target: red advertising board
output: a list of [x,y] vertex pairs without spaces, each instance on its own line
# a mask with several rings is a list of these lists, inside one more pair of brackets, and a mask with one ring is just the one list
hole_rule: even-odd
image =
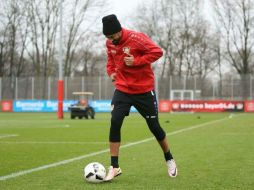
[[254,112],[254,100],[250,101],[245,101],[244,111],[247,112]]
[[244,101],[225,101],[221,100],[205,101],[194,101],[190,100],[182,101],[170,101],[162,100],[164,101],[160,101],[159,107],[159,111],[162,112],[243,112],[244,110]]
[[160,101],[159,102],[159,112],[171,112],[172,110],[171,101],[166,100],[162,100]]
[[1,101],[1,108],[2,112],[12,112],[12,100],[5,100]]

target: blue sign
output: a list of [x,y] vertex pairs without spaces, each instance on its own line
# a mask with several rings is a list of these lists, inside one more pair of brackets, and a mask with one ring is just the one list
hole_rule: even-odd
[[[56,112],[58,107],[58,101],[56,100],[17,100],[13,102],[13,111],[16,112]],[[63,102],[63,111],[68,111],[68,107],[72,104],[73,104],[77,101],[71,100],[66,100],[64,101]]]
[[[58,106],[58,101],[56,100],[15,100],[17,101],[13,101],[13,111],[16,112],[57,112]],[[89,105],[93,107],[95,110],[95,112],[111,112],[111,100],[98,100],[94,101],[89,101]],[[63,110],[64,112],[68,112],[68,107],[73,104],[77,103],[77,100],[64,100],[63,103]],[[137,110],[133,107],[131,107],[131,112],[137,112]]]
[[95,101],[93,101],[90,103],[91,104],[89,105],[95,109],[95,112],[111,112],[111,101],[109,100],[99,100]]

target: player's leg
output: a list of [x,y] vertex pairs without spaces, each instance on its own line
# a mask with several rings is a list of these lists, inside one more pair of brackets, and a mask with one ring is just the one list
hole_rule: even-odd
[[121,127],[124,119],[129,113],[129,112],[131,105],[127,95],[117,90],[116,90],[113,97],[111,105],[112,105],[111,119],[111,123],[109,137],[109,142],[111,161],[111,165],[109,169],[108,175],[106,176],[105,181],[109,181],[113,179],[115,177],[121,174],[121,170],[118,163],[119,153],[121,138]]
[[169,148],[168,142],[165,131],[163,129],[160,125],[158,115],[158,110],[156,97],[154,91],[152,91],[147,93],[139,95],[131,96],[133,97],[134,105],[139,112],[145,119],[150,130],[153,134],[157,140],[164,154],[164,157],[166,161],[168,168],[169,175],[172,177],[176,177],[177,173],[177,170],[175,162]]
[[176,165],[175,160],[174,160],[169,148],[167,137],[165,136],[164,140],[158,141],[164,153],[164,155],[168,169],[168,173],[170,177],[176,177],[177,175],[177,171],[178,173]]

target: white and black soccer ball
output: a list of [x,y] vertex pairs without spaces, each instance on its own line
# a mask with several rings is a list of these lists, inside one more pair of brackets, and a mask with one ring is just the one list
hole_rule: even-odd
[[85,180],[89,181],[87,182],[98,183],[103,182],[104,177],[105,179],[106,174],[106,170],[105,168],[101,163],[97,162],[92,162],[85,166],[84,171],[84,176]]

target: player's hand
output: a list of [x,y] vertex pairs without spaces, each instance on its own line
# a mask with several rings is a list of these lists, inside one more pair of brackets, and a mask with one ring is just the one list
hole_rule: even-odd
[[130,54],[126,54],[125,58],[124,56],[124,61],[127,66],[133,66],[134,64],[134,56]]
[[114,82],[116,77],[116,73],[112,73],[110,76],[110,77],[112,81],[113,82]]

